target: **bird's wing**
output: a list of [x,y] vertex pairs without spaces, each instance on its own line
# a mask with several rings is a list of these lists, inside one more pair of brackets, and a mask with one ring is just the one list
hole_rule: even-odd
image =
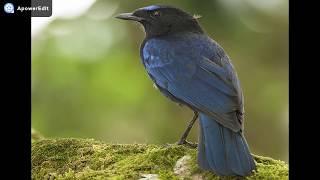
[[143,56],[144,64],[149,74],[156,84],[167,91],[166,93],[171,95],[194,108],[211,116],[223,125],[235,131],[239,131],[242,127],[241,123],[237,117],[236,111],[239,111],[243,107],[241,90],[235,73],[229,59],[220,59],[228,56],[215,54],[219,52],[215,49],[213,42],[201,41],[199,45],[195,39],[187,42],[156,40],[149,40],[145,45],[143,49]]

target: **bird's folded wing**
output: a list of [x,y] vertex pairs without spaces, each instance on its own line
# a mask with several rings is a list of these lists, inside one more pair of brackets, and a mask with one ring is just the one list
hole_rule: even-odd
[[174,96],[177,99],[211,116],[223,125],[235,131],[237,131],[242,128],[241,123],[237,118],[236,111],[242,112],[243,104],[242,93],[236,73],[228,57],[224,52],[222,48],[214,42],[205,37],[185,38],[173,41],[159,40],[149,40],[146,44],[143,50],[143,54],[144,64],[150,76],[166,95]]
[[[223,125],[235,131],[241,130],[241,125],[237,119],[235,111],[240,108],[239,98],[239,94],[235,85],[233,73],[228,68],[219,66],[209,59],[201,56],[196,57],[192,55],[188,56],[182,54],[168,53],[162,58],[158,58],[157,64],[150,63],[150,60],[146,65],[148,72],[159,86],[160,86],[178,99],[210,115]],[[161,61],[167,62],[162,64]],[[197,57],[197,61],[193,59]]]

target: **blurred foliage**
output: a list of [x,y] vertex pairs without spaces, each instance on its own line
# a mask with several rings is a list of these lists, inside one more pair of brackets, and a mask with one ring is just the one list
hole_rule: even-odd
[[[72,18],[57,18],[41,32],[32,37],[32,127],[47,137],[89,137],[108,142],[131,143],[173,143],[179,138],[193,114],[188,108],[176,105],[163,96],[154,88],[143,67],[139,55],[139,47],[144,37],[143,29],[134,23],[120,21],[112,17],[117,13],[130,11],[143,6],[162,3],[158,1],[145,1],[101,0],[95,2],[87,11],[80,16]],[[284,0],[257,1],[249,0],[225,0],[183,1],[174,0],[169,3],[193,13],[203,15],[199,21],[208,34],[222,46],[231,58],[239,76],[245,97],[245,135],[253,153],[288,161],[288,2]],[[198,130],[197,124],[189,135],[189,140],[197,142]]]

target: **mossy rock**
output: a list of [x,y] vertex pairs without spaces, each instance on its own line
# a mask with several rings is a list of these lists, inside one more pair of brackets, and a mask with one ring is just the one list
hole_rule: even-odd
[[158,145],[136,144],[108,144],[90,139],[80,139],[66,138],[64,139],[42,139],[32,142],[32,179],[288,179],[288,165],[284,162],[265,157],[258,156],[254,156],[257,164],[257,172],[250,176],[245,178],[235,177],[220,177],[210,172],[203,171],[199,169],[196,163],[196,149],[189,148],[184,146],[172,145]]

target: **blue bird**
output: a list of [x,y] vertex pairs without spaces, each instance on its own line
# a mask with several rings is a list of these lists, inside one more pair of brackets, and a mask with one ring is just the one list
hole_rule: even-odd
[[207,35],[198,23],[198,17],[192,15],[180,9],[170,6],[156,5],[140,8],[131,13],[124,13],[116,16],[116,18],[135,21],[143,25],[146,35],[140,49],[140,55],[144,66],[148,74],[159,90],[163,94],[174,102],[187,106],[195,112],[194,116],[187,129],[181,138],[178,144],[187,144],[186,138],[193,124],[199,115],[200,133],[198,147],[198,163],[200,168],[211,171],[219,175],[233,175],[246,176],[251,174],[256,168],[256,166],[243,133],[244,127],[244,109],[243,96],[238,77],[230,59],[221,46]]

